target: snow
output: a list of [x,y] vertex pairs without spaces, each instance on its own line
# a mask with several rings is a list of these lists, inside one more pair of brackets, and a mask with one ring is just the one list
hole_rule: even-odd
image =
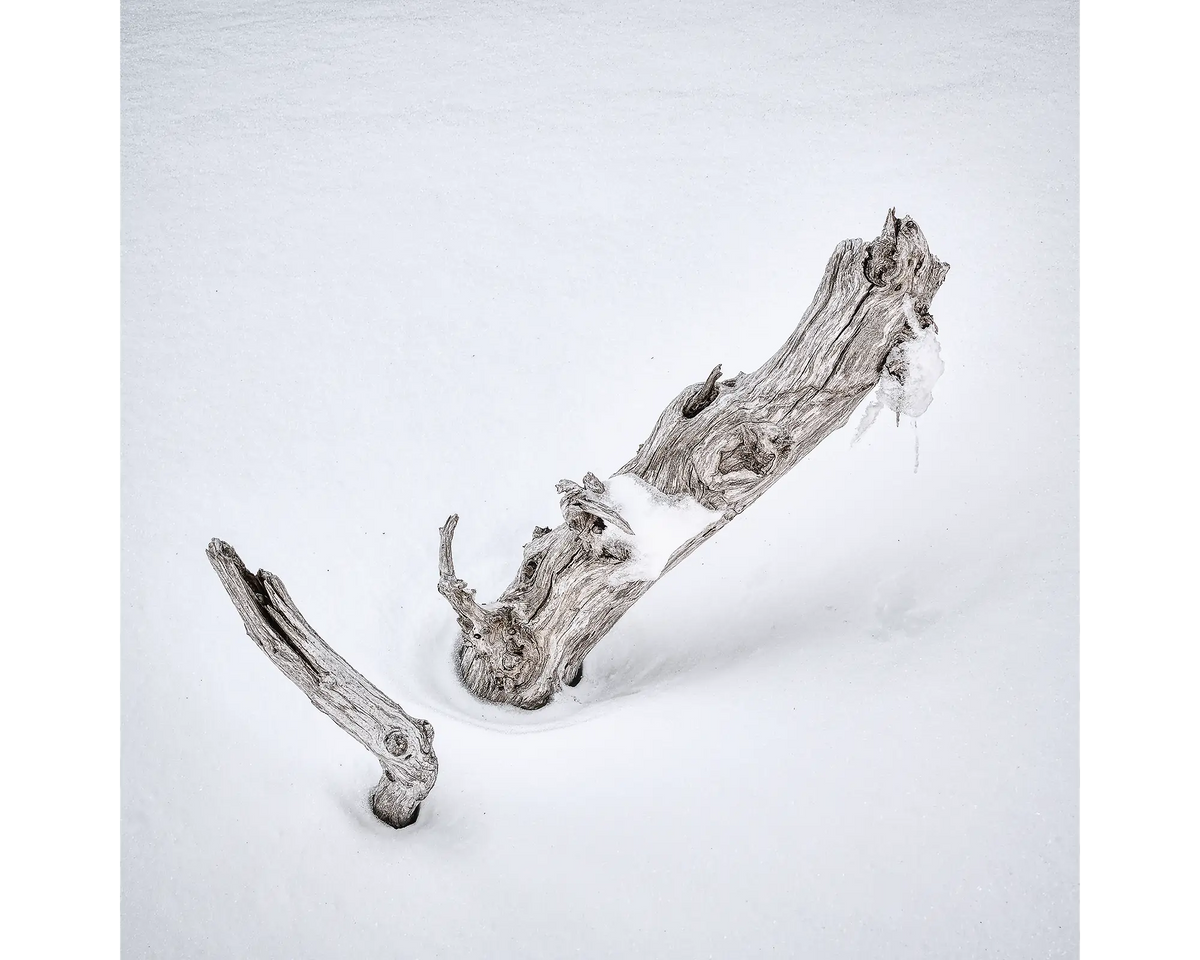
[[899,354],[898,361],[903,374],[896,378],[886,364],[878,389],[878,397],[887,408],[899,414],[906,414],[914,418],[921,416],[928,408],[933,398],[933,387],[946,368],[940,356],[940,345],[932,329],[927,327],[910,340],[903,342],[892,351]]
[[606,483],[606,494],[618,513],[634,532],[632,536],[626,535],[613,524],[606,528],[605,535],[625,545],[630,551],[629,559],[622,562],[614,578],[613,583],[657,580],[675,550],[722,518],[722,511],[707,508],[693,498],[685,496],[669,497],[638,477],[624,474],[612,477]]
[[[914,445],[918,444],[916,437],[916,418],[921,416],[932,402],[934,386],[945,370],[940,345],[932,327],[925,327],[909,339],[902,342],[890,352],[873,399],[866,406],[854,436],[855,444],[873,424],[884,407],[896,413],[897,426],[902,414],[911,416],[914,429]],[[919,464],[919,446],[914,458]],[[893,370],[901,371],[898,377]]]
[[[932,958],[1076,956],[1078,949],[1076,8],[1067,3],[600,4],[233,2],[123,4],[123,941],[127,958],[445,958],[678,957]],[[790,333],[841,239],[876,236],[891,205],[917,219],[951,274],[932,304],[946,367],[921,423],[922,473],[913,477],[909,430],[834,435],[735,521],[655,585],[586,661],[583,682],[544,712],[511,711],[474,701],[452,682],[453,614],[435,590],[439,525],[457,511],[456,569],[487,600],[509,582],[533,526],[557,523],[556,479],[618,470],[674,395],[713,368],[754,370]],[[435,728],[441,776],[415,827],[393,832],[365,808],[379,766],[286,681],[249,640],[203,554],[213,535],[280,576],[313,626],[357,668]]]

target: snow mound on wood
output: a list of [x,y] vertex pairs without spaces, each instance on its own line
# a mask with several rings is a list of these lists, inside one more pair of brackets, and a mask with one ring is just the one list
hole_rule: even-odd
[[621,474],[606,481],[606,494],[617,510],[633,531],[632,537],[609,526],[614,536],[629,548],[631,555],[621,566],[614,582],[652,581],[658,579],[674,551],[722,517],[722,512],[707,508],[693,498],[668,496],[636,476]]
[[933,399],[933,387],[946,368],[940,356],[940,344],[931,326],[917,332],[915,336],[896,346],[889,354],[875,394],[864,412],[852,442],[856,443],[873,424],[884,406],[896,413],[898,425],[900,414],[906,414],[915,419],[927,410]]
[[[914,337],[898,345],[890,354],[878,387],[878,396],[885,406],[895,412],[917,417],[924,413],[932,401],[932,389],[946,368],[940,356],[940,344],[931,327],[927,327]],[[901,372],[898,378],[890,370],[898,368]]]

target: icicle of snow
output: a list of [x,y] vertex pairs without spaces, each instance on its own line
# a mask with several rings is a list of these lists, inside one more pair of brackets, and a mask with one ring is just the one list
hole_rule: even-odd
[[862,417],[850,445],[854,446],[874,423],[883,408],[883,403],[876,394],[869,403],[865,409]]
[[914,475],[919,471],[919,436],[917,419],[914,417],[911,421],[913,425],[914,445]]
[[691,497],[669,497],[638,477],[623,474],[607,479],[605,492],[617,511],[635,533],[631,536],[619,531],[613,523],[609,525],[604,534],[625,544],[631,550],[629,559],[621,563],[615,582],[652,581],[657,579],[674,551],[723,516],[722,511],[708,509]]

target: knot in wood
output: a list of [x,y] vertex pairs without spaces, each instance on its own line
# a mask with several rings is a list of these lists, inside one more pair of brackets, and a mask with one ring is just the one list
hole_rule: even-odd
[[391,755],[401,759],[409,757],[410,752],[410,747],[408,738],[402,730],[394,729],[387,733],[384,739],[384,747]]

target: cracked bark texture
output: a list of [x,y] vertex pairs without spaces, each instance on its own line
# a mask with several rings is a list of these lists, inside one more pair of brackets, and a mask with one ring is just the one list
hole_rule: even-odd
[[689,498],[721,514],[703,530],[679,545],[656,578],[630,580],[624,573],[637,537],[610,497],[607,484],[590,472],[581,482],[559,481],[563,522],[554,528],[536,527],[512,582],[494,603],[480,603],[454,570],[451,543],[459,517],[453,515],[441,530],[439,589],[456,613],[461,632],[455,656],[462,681],[480,699],[531,709],[545,706],[563,686],[579,683],[584,658],[633,604],[660,578],[736,517],[832,432],[843,426],[886,369],[902,383],[905,373],[897,346],[934,323],[928,309],[949,268],[932,254],[919,225],[891,210],[880,236],[869,243],[850,239],[837,245],[813,299],[798,325],[778,351],[754,372],[722,380],[719,364],[703,382],[686,387],[661,414],[649,437],[616,475],[635,475],[671,501]]
[[413,718],[342,659],[308,624],[277,577],[263,570],[252,575],[229,544],[214,538],[206,549],[207,556],[243,621],[247,634],[289,680],[304,692],[313,705],[370,751],[379,761],[383,774],[370,796],[371,809],[378,818],[396,829],[415,822],[422,803],[436,782],[438,764],[432,745],[434,730],[427,721]]

